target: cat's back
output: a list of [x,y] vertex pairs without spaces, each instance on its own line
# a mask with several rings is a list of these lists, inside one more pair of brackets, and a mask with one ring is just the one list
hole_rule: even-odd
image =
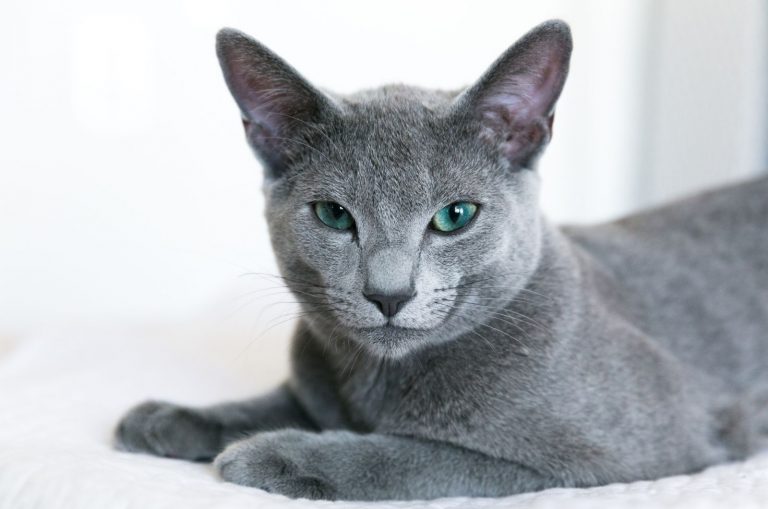
[[574,242],[590,273],[596,290],[613,311],[623,316],[638,328],[668,345],[682,359],[721,375],[733,383],[742,386],[768,367],[768,176],[704,193],[610,223],[587,227],[566,227],[562,230]]
[[[592,254],[608,263],[616,256],[620,258],[633,253],[656,254],[677,259],[689,256],[688,263],[699,267],[719,262],[718,257],[730,258],[738,253],[745,266],[756,265],[765,268],[768,243],[768,175],[760,178],[702,193],[608,223],[590,226],[567,226],[562,229],[569,237]],[[620,264],[617,269],[627,268]]]

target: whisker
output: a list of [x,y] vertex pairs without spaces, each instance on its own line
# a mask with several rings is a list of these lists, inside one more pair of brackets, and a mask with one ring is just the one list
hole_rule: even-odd
[[[480,298],[488,300],[500,300],[506,296],[499,294],[491,294],[490,292],[484,291],[487,289],[477,289],[476,293],[472,291],[448,292],[442,292],[445,293],[452,293],[456,295],[463,296],[471,296]],[[538,303],[542,302],[538,300],[534,300],[534,298],[529,296],[522,296],[518,295],[514,295],[510,301],[519,300],[522,302],[525,298],[525,302],[532,303]]]
[[328,289],[326,285],[321,285],[310,281],[294,278],[290,278],[282,275],[259,272],[248,272],[240,275],[240,277],[253,276],[274,278],[292,282],[301,285],[311,286],[324,289]]
[[[485,327],[495,331],[509,338],[518,345],[524,349],[526,348],[524,343],[522,343],[519,339],[504,331],[484,323],[475,320],[463,314],[455,312],[451,313],[443,310],[433,310],[433,312],[440,313],[445,317],[451,316],[455,316],[479,327]],[[480,335],[477,331],[469,330],[472,333],[483,339],[496,354],[495,346],[484,336]],[[524,351],[512,349],[511,352],[516,355],[528,357],[528,354]]]
[[[324,299],[315,298],[315,295],[307,295],[301,300],[296,299],[276,301],[261,305],[256,320],[260,320],[267,309],[277,305],[283,305],[294,304],[299,305],[303,304],[310,305],[316,305],[347,304],[343,300],[334,298],[329,296],[322,296]],[[273,292],[272,294],[259,296],[252,298],[241,304],[232,312],[231,316],[240,313],[242,310],[251,305],[257,300],[278,295],[286,295],[290,297],[295,297],[292,292]]]
[[267,290],[257,290],[245,292],[239,296],[232,298],[235,300],[250,299],[249,303],[259,299],[265,299],[271,297],[286,295],[292,295],[293,293],[290,289],[285,287],[280,290],[274,289],[270,289],[270,293],[261,293]]
[[347,378],[347,377],[352,374],[352,370],[356,361],[361,354],[364,348],[363,344],[357,343],[353,343],[355,346],[355,350],[344,368],[341,373],[341,379]]
[[296,313],[291,313],[291,315],[285,319],[268,327],[251,340],[248,343],[237,355],[236,357],[241,357],[253,344],[264,336],[268,332],[274,328],[278,326],[286,323],[296,319],[310,314],[322,313],[326,313],[330,310],[326,309],[319,309],[321,310],[307,311]]
[[454,308],[451,306],[443,305],[443,310],[447,315],[451,316],[456,316],[464,319],[479,326],[483,326],[491,329],[496,331],[505,336],[506,336],[515,341],[523,347],[523,343],[516,337],[507,332],[492,326],[470,317],[463,313],[460,313]]
[[[496,317],[496,319],[514,327],[525,337],[530,338],[527,332],[517,324],[507,320],[500,318]],[[514,337],[510,334],[506,332],[482,322],[475,320],[475,323],[483,323],[483,325],[499,332],[505,334],[519,342],[519,339]],[[454,310],[452,306],[444,304],[437,304],[443,306],[449,309],[454,311],[454,314],[461,315]]]
[[313,313],[317,311],[327,312],[334,311],[338,312],[342,310],[332,303],[320,303],[315,305],[315,309],[305,310],[307,309],[300,308],[300,311],[290,311],[276,316],[271,318],[267,323],[267,326],[276,320],[288,315],[294,314],[298,317],[302,316],[306,313]]
[[[435,292],[449,292],[453,290],[461,290],[465,292],[471,291],[490,290],[513,290],[509,286],[487,285],[482,286],[452,287],[436,289]],[[514,289],[515,294],[525,293],[537,296],[547,300],[553,300],[551,296],[546,295],[524,287],[525,288]]]
[[[462,304],[471,305],[484,309],[490,314],[497,316],[508,318],[512,320],[519,321],[526,324],[548,333],[552,331],[550,328],[530,317],[526,315],[507,308],[502,308],[504,311],[500,311],[492,307],[484,305],[485,304],[466,301],[462,301]],[[443,299],[444,303],[448,299]]]
[[333,328],[329,334],[326,343],[331,343],[331,340],[332,342],[334,332],[336,331],[340,324],[341,323],[337,321],[336,325]]

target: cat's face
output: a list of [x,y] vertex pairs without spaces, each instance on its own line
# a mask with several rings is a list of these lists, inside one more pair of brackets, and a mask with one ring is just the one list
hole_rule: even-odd
[[537,174],[529,167],[550,136],[552,108],[564,81],[570,47],[567,28],[555,22],[537,28],[501,57],[479,83],[461,95],[427,91],[401,86],[384,88],[347,97],[332,97],[316,91],[290,68],[256,42],[234,31],[223,31],[219,37],[219,54],[230,89],[241,107],[249,141],[266,166],[267,219],[281,272],[302,306],[306,322],[324,341],[354,340],[379,355],[397,357],[427,344],[446,341],[478,327],[521,289],[538,263],[540,240]]
[[[274,246],[283,274],[308,312],[305,319],[319,327],[316,333],[337,337],[349,335],[384,353],[396,356],[425,341],[444,341],[469,328],[494,304],[489,297],[508,296],[534,267],[538,250],[536,193],[537,179],[535,172],[522,170],[510,176],[491,151],[482,151],[455,132],[462,130],[439,107],[434,110],[424,107],[418,94],[401,88],[360,103],[343,103],[344,114],[331,130],[313,140],[314,151],[282,178],[267,184],[267,214]],[[446,206],[457,203],[471,204],[457,214],[476,212],[462,228],[444,233],[434,226],[432,218]],[[325,224],[321,218],[325,201],[339,204],[344,210],[341,223]],[[398,301],[379,303],[374,298],[389,295]],[[448,219],[445,230],[459,224]],[[397,306],[397,312],[393,314],[384,306]],[[507,287],[508,292],[498,292],[494,286]]]

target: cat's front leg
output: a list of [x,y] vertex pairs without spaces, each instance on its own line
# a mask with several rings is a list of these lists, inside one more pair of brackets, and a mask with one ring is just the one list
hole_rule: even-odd
[[378,434],[360,434],[344,431],[327,431],[320,433],[295,430],[283,430],[258,434],[230,445],[215,460],[214,465],[224,480],[298,498],[353,500],[424,499],[448,496],[497,496],[538,490],[563,484],[558,481],[517,464],[451,445],[411,438]]
[[115,445],[119,450],[147,453],[161,456],[200,461],[213,459],[229,442],[240,439],[254,432],[286,428],[316,429],[314,424],[305,413],[286,386],[282,386],[269,394],[248,400],[200,408],[185,407],[165,402],[149,401],[134,407],[121,420],[115,432]]

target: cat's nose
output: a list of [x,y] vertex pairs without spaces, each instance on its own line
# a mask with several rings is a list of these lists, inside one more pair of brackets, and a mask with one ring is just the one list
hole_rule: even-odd
[[410,300],[415,296],[415,292],[411,292],[407,293],[389,294],[364,293],[364,297],[377,305],[384,316],[390,318],[394,316],[403,308],[404,304]]

